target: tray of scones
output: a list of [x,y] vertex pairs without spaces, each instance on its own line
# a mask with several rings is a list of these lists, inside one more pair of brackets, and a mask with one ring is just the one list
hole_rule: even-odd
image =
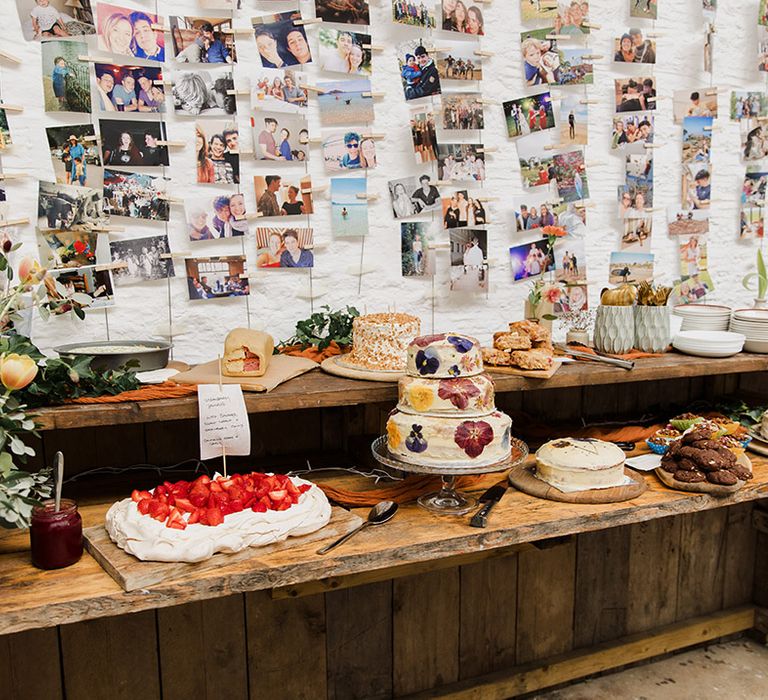
[[489,369],[503,373],[542,378],[549,378],[558,370],[562,363],[554,354],[550,330],[533,321],[525,320],[510,323],[508,330],[494,333],[493,340],[493,347],[482,349],[484,365]]

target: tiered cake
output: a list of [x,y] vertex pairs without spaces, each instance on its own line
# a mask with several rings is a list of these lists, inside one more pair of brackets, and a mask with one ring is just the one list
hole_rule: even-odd
[[387,424],[388,446],[390,451],[403,461],[426,466],[474,467],[485,466],[502,460],[510,454],[511,418],[495,409],[493,382],[484,372],[479,341],[464,335],[451,333],[418,337],[407,348],[407,376],[399,379],[399,400],[397,408],[390,414]]
[[353,350],[342,359],[345,364],[368,370],[403,371],[406,365],[407,350],[409,343],[420,333],[420,318],[411,315],[399,313],[380,313],[361,316],[353,319]]

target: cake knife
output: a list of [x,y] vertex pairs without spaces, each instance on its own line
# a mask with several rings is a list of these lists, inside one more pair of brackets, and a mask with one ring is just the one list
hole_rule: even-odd
[[473,515],[470,521],[470,525],[474,527],[483,528],[487,527],[487,521],[491,510],[503,496],[507,489],[507,484],[496,484],[488,489],[480,496],[479,501],[484,504],[482,508]]

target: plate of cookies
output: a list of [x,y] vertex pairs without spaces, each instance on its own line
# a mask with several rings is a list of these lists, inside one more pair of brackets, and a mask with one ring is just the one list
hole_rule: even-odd
[[511,323],[508,330],[494,333],[492,348],[482,348],[484,365],[486,369],[502,373],[546,379],[554,375],[562,363],[561,358],[555,358],[550,331],[534,321],[525,320]]
[[712,431],[704,427],[695,427],[685,433],[682,438],[670,444],[669,448],[662,458],[660,467],[655,470],[658,477],[665,485],[678,490],[725,496],[740,490],[752,477],[752,466],[742,447],[731,446],[720,439],[712,437]]

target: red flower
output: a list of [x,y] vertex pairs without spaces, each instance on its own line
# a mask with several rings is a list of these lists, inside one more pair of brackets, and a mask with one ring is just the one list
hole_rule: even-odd
[[474,459],[483,453],[484,447],[492,442],[494,435],[491,425],[483,421],[463,421],[457,428],[455,432],[454,439],[457,445],[463,449],[468,456]]
[[86,250],[86,243],[82,241],[75,241],[73,245],[73,247],[76,253],[81,254]]
[[471,380],[464,378],[458,379],[445,379],[440,381],[438,392],[438,396],[444,400],[448,400],[457,408],[463,410],[468,407],[470,399],[479,395],[480,391],[476,385]]
[[545,236],[550,237],[557,237],[557,238],[566,236],[567,232],[565,228],[557,226],[546,226],[542,228],[542,232]]
[[421,348],[425,347],[434,342],[440,341],[445,339],[446,334],[437,334],[431,335],[421,336],[414,339],[411,344]]

